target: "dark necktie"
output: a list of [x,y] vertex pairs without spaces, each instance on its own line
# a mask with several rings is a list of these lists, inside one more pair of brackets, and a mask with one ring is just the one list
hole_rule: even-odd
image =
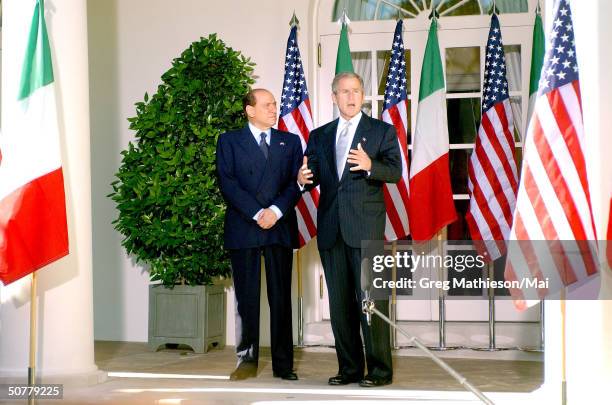
[[263,131],[260,135],[260,138],[259,147],[267,160],[269,153],[269,147],[266,141],[266,136],[268,135],[264,132]]

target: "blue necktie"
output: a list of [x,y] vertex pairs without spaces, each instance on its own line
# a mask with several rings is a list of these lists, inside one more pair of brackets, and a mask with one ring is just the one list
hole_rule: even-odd
[[269,153],[269,147],[266,141],[266,136],[268,135],[264,132],[263,131],[260,135],[260,138],[259,147],[267,160]]

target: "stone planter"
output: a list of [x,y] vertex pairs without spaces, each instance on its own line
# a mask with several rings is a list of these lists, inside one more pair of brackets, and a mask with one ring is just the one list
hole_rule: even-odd
[[161,285],[149,285],[149,312],[148,343],[151,350],[155,351],[163,344],[184,344],[189,346],[197,353],[204,353],[208,351],[211,345],[220,348],[225,345],[226,307],[226,294],[222,285],[202,286],[193,286],[177,285],[172,290]]

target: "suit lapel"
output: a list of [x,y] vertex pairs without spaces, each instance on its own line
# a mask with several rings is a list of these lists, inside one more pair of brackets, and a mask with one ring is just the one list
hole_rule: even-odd
[[326,128],[322,141],[324,149],[324,154],[327,158],[329,167],[333,174],[335,179],[339,180],[336,167],[336,158],[335,145],[337,128],[339,120],[340,119],[336,119]]
[[270,144],[268,161],[267,168],[274,168],[278,167],[278,163],[281,161],[281,157],[284,153],[284,149],[286,146],[282,136],[276,129],[272,128],[271,129]]
[[243,128],[239,141],[239,143],[243,149],[248,160],[252,162],[255,169],[263,171],[266,164],[266,160],[255,139],[248,126]]

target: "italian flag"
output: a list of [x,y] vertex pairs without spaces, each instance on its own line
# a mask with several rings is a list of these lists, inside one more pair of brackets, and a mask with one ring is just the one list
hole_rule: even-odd
[[3,131],[0,137],[1,160],[0,165],[0,280],[6,285],[23,277],[68,254],[68,239],[64,187],[61,159],[53,74],[50,47],[44,17],[44,0],[36,0],[27,42],[17,52],[25,56],[21,70],[19,86],[7,86],[3,99]]
[[[527,120],[527,127],[532,116],[538,89],[540,76],[543,65],[543,63],[545,52],[545,40],[541,17],[539,13],[536,13],[533,32],[532,53],[530,73],[529,102]],[[522,131],[522,133],[526,133],[526,131]]]
[[445,85],[437,35],[437,19],[433,18],[430,26],[423,63],[419,92],[419,100],[416,125],[412,141],[413,150],[410,172],[410,216],[409,221],[411,233],[414,240],[423,241],[431,239],[439,230],[457,219],[451,186],[449,167],[449,148]]

